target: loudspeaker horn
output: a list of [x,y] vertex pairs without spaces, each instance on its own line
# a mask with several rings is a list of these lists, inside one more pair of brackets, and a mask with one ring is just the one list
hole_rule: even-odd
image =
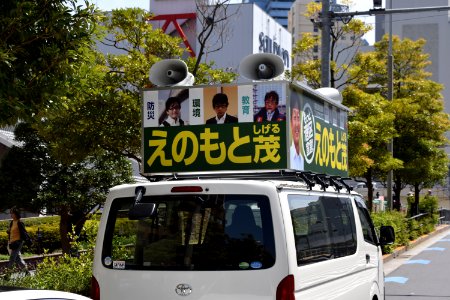
[[194,84],[195,79],[193,75],[189,72],[186,63],[181,60],[177,59],[165,59],[167,60],[162,60],[154,64],[150,69],[149,76],[149,80],[154,84],[158,86],[190,86]]
[[329,87],[322,87],[324,88],[320,88],[316,89],[316,91],[325,96],[326,96],[339,103],[342,103],[343,99],[342,94],[337,89]]
[[269,53],[259,53],[255,54],[251,54],[243,58],[240,63],[239,68],[239,74],[248,79],[255,80],[267,80],[272,79],[280,75],[284,72],[284,63],[281,57],[277,55]]

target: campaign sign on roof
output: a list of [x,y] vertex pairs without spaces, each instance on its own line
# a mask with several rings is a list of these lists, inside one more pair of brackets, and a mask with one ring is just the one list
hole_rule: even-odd
[[347,134],[346,130],[347,112],[345,107],[332,101],[326,101],[311,90],[307,91],[304,87],[284,81],[270,81],[248,84],[211,86],[178,87],[150,89],[142,91],[143,107],[143,136],[142,140],[143,162],[143,173],[147,175],[190,172],[246,170],[272,170],[285,169],[308,170],[343,176],[347,176]]

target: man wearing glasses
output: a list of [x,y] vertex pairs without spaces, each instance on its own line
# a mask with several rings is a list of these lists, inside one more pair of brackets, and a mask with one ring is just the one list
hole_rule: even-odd
[[260,122],[269,121],[274,122],[285,121],[286,119],[285,115],[281,114],[278,108],[279,98],[279,96],[276,91],[270,91],[265,95],[265,99],[264,100],[265,106],[261,108],[259,112],[254,116],[254,121],[259,123]]
[[161,126],[167,127],[172,126],[182,126],[184,125],[184,121],[180,118],[180,111],[181,105],[180,101],[178,97],[169,97],[166,102],[165,106],[165,110],[167,115],[166,119],[161,123]]

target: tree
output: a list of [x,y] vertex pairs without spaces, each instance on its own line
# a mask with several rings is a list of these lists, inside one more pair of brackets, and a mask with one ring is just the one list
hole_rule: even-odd
[[34,157],[44,158],[46,155],[46,151],[37,137],[34,130],[28,124],[20,123],[15,127],[15,138],[22,146],[13,146],[2,161],[0,169],[0,210],[4,210],[18,204],[19,206],[28,210],[34,210],[31,204],[31,200],[36,198],[38,192],[41,184],[44,179],[41,172],[41,166],[42,162],[38,159],[31,159]]
[[[23,145],[19,148],[13,148],[8,154],[0,171],[2,209],[14,205],[33,211],[41,211],[45,210],[49,213],[60,215],[60,233],[63,252],[68,253],[70,249],[70,242],[68,233],[72,232],[72,226],[79,233],[89,212],[94,206],[103,204],[106,198],[106,194],[111,186],[132,181],[131,174],[130,162],[121,155],[116,155],[106,152],[89,157],[78,163],[65,164],[53,158],[49,151],[49,144],[39,137],[37,131],[33,130],[29,124],[19,123],[15,131],[16,137]],[[21,154],[19,165],[12,163],[17,163],[17,153]],[[21,167],[20,172],[14,171],[16,167]],[[14,184],[10,186],[4,184]]]
[[[358,51],[363,42],[362,38],[372,27],[356,19],[349,19],[345,20],[336,20],[331,30],[330,77],[330,86],[344,90],[343,94],[344,102],[352,111],[349,116],[348,130],[349,134],[349,174],[354,177],[363,177],[366,181],[368,188],[368,207],[372,208],[373,194],[373,178],[384,174],[388,169],[401,167],[401,161],[391,158],[386,147],[389,140],[395,136],[396,132],[394,128],[394,115],[388,102],[379,94],[368,91],[367,86],[370,78],[364,67],[376,64],[374,55],[361,56]],[[321,61],[314,50],[320,48],[320,36],[305,32],[302,37],[294,46],[293,53],[297,58],[298,62],[292,68],[292,78],[305,81],[314,88],[319,88],[321,83]],[[310,3],[307,8],[306,17],[318,21],[321,3]]]
[[77,0],[50,0],[34,1],[2,0],[0,4],[0,125],[14,125],[18,119],[27,120],[43,106],[53,102],[53,95],[62,89],[61,83],[68,74],[71,63],[77,59],[79,54],[78,49],[92,43],[91,37],[95,29],[95,11],[93,6],[87,4],[84,8],[76,6]]
[[372,210],[373,196],[373,177],[382,177],[389,170],[401,167],[401,161],[397,159],[393,159],[386,145],[396,134],[394,123],[395,116],[391,107],[391,103],[379,94],[371,94],[367,93],[355,86],[350,86],[343,92],[344,100],[343,104],[347,105],[351,110],[348,123],[349,139],[348,145],[349,157],[349,172],[352,177],[362,177],[366,180],[366,184],[368,188],[368,207]]
[[63,253],[69,253],[70,249],[70,240],[69,235],[72,231],[72,227],[75,227],[75,233],[79,234],[86,220],[88,214],[95,206],[102,205],[106,199],[106,195],[111,187],[119,184],[132,182],[130,162],[122,156],[112,155],[108,152],[103,155],[98,155],[94,157],[87,157],[84,161],[68,165],[62,164],[57,161],[49,161],[45,167],[45,179],[42,185],[37,198],[33,201],[33,205],[37,207],[44,208],[49,212],[60,216],[60,233]]
[[[40,134],[47,140],[52,141],[52,153],[60,160],[68,163],[81,160],[85,157],[105,150],[132,158],[140,162],[141,97],[140,89],[153,86],[149,81],[148,74],[151,66],[160,59],[178,57],[185,51],[179,47],[180,39],[164,34],[160,29],[155,29],[146,20],[151,16],[140,8],[112,10],[111,15],[102,17],[106,36],[102,43],[110,48],[108,55],[85,48],[82,62],[72,66],[71,75],[65,82],[66,94],[58,99],[57,104],[42,110],[39,119],[44,121],[35,124]],[[230,75],[220,70],[212,70],[211,64],[200,64],[196,80],[198,84],[207,81],[230,81]]]
[[[393,41],[394,69],[394,108],[396,116],[395,126],[400,135],[394,139],[394,156],[404,161],[404,168],[394,171],[395,194],[399,195],[402,188],[408,184],[415,187],[415,199],[414,208],[418,214],[419,190],[424,187],[430,187],[442,180],[448,174],[448,160],[443,148],[446,143],[445,132],[450,129],[448,114],[444,113],[444,102],[440,93],[443,87],[439,84],[430,80],[431,74],[425,70],[430,63],[429,56],[423,50],[426,41],[422,39],[415,41],[394,37]],[[380,60],[386,61],[386,56],[388,44],[388,40],[386,36],[377,46]]]
[[100,20],[104,25],[102,33],[106,36],[102,42],[107,48],[105,52],[112,52],[117,54],[99,52],[92,48],[85,48],[79,63],[72,66],[71,75],[66,81],[66,94],[59,98],[55,105],[41,111],[39,118],[45,120],[36,124],[40,134],[47,140],[52,141],[52,152],[59,159],[68,163],[82,160],[86,157],[105,150],[139,160],[141,109],[140,88],[152,86],[148,78],[148,72],[152,64],[161,58],[168,58],[181,54],[183,50],[178,47],[179,39],[170,37],[159,30],[153,30],[152,26],[146,20],[149,14],[141,9],[122,9],[113,11],[110,16],[102,16]]
[[[330,86],[339,89],[345,86],[354,79],[349,75],[348,70],[352,67],[355,62],[356,53],[364,42],[362,39],[363,35],[371,30],[372,26],[365,23],[357,19],[344,19],[340,20],[335,20],[331,29],[330,66]],[[306,80],[307,83],[314,88],[321,88],[321,61],[318,57],[318,50],[320,47],[320,36],[310,33],[304,33],[299,41],[296,42],[293,48],[293,55],[296,59],[297,63],[292,66],[291,77],[297,80]],[[322,5],[321,3],[312,2],[308,4],[305,16],[310,19],[318,26],[319,22],[319,15]]]
[[[393,141],[394,147],[394,157],[398,160],[403,162],[402,168],[394,168],[394,193],[399,196],[401,191],[406,185],[413,185],[416,190],[416,208],[418,204],[420,187],[430,187],[445,177],[448,171],[448,162],[443,147],[447,141],[444,134],[450,129],[450,122],[448,116],[444,111],[443,99],[440,93],[442,89],[441,85],[429,79],[431,74],[425,70],[429,64],[428,55],[422,51],[426,40],[421,39],[414,41],[407,39],[400,40],[396,35],[393,39],[394,71],[394,99],[390,110],[395,116],[394,123],[396,134]],[[386,35],[381,41],[375,44],[375,52],[360,54],[357,63],[350,73],[357,74],[359,79],[354,83],[361,89],[370,85],[379,87],[382,94],[386,94],[388,78],[386,68],[388,39]]]

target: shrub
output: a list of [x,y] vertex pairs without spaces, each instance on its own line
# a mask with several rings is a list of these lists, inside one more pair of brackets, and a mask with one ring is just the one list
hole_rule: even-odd
[[[42,253],[46,250],[47,252],[51,253],[58,249],[61,249],[60,235],[59,230],[59,216],[53,216],[49,217],[33,218],[22,219],[32,240],[31,245],[24,245],[23,252]],[[10,220],[0,221],[0,254],[7,254],[7,250],[8,236],[5,230],[9,229]],[[40,233],[38,236],[38,230]]]
[[388,245],[383,248],[383,253],[390,253],[397,247],[401,246],[408,245],[409,241],[408,227],[405,221],[405,216],[401,212],[395,211],[390,211],[388,212],[384,212],[372,213],[372,217],[374,224],[375,228],[378,229],[382,226],[393,226],[395,233],[395,241],[393,245]]
[[87,222],[83,231],[84,240],[77,240],[71,244],[73,248],[79,250],[78,255],[74,256],[66,255],[56,258],[47,257],[43,262],[39,264],[35,272],[34,276],[24,276],[26,277],[16,276],[12,277],[8,280],[0,279],[0,285],[17,286],[34,289],[49,289],[66,291],[83,295],[89,296],[92,273],[92,266],[95,240],[98,224],[98,222]]
[[405,218],[405,215],[397,211],[391,211],[372,213],[372,217],[374,224],[377,229],[383,225],[391,225],[394,229],[396,238],[394,244],[383,248],[383,253],[391,253],[396,247],[408,245],[410,241],[415,240],[421,236],[429,233],[433,231],[439,219],[437,213],[438,203],[436,197],[427,195],[421,200],[419,208],[424,215],[418,218],[410,219],[412,218]]

